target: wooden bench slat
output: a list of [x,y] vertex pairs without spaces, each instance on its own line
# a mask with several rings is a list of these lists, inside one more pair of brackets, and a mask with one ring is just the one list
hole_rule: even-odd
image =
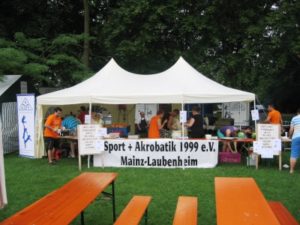
[[197,197],[180,196],[178,199],[178,201],[177,205],[173,222],[173,225],[197,225],[198,209],[198,202]]
[[151,196],[134,196],[127,205],[118,218],[114,224],[115,225],[138,225],[147,209],[150,202],[152,198]]
[[280,202],[269,201],[269,204],[272,210],[279,221],[281,225],[299,225],[299,224],[295,219],[284,205]]

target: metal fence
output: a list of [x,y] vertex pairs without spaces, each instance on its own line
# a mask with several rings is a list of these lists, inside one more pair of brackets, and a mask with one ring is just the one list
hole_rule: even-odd
[[18,151],[19,147],[18,138],[18,124],[17,107],[17,103],[15,102],[10,102],[6,103],[2,103],[2,111],[1,116],[2,126],[2,130],[3,146],[4,154],[16,151]]

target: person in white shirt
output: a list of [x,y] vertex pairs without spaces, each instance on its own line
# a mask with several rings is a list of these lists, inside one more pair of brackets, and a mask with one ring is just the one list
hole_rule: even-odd
[[296,165],[297,160],[300,156],[300,107],[297,111],[297,115],[292,118],[290,126],[289,135],[289,136],[292,140],[291,148],[290,165],[290,173],[293,173]]

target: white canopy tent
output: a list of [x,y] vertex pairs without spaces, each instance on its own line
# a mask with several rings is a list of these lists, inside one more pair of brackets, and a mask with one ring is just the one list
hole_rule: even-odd
[[206,77],[191,66],[181,56],[178,61],[171,67],[165,71],[157,74],[145,75],[130,73],[122,68],[112,59],[98,72],[90,78],[72,87],[37,97],[37,139],[36,156],[41,157],[43,153],[43,106],[82,104],[87,103],[91,104],[95,103],[104,104],[131,104],[146,103],[150,104],[175,103],[183,104],[190,103],[217,103],[243,101],[251,102],[255,100],[255,94],[227,87],[216,82]]

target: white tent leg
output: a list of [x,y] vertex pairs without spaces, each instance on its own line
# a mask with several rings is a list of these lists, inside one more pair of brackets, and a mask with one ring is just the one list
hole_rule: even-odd
[[[185,134],[184,133],[184,124],[182,121],[182,127],[181,125],[182,130],[181,135],[182,135],[182,139],[183,139]],[[182,101],[181,110],[184,111],[184,104]]]

